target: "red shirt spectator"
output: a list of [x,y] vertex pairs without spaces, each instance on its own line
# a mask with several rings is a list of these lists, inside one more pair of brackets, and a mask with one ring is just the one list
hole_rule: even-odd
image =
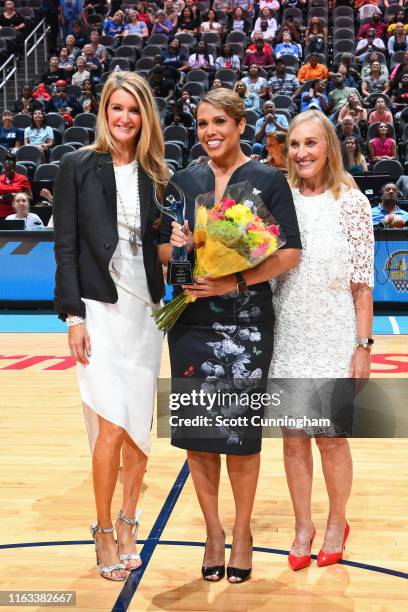
[[375,38],[384,38],[387,31],[387,26],[384,22],[380,20],[380,15],[374,14],[372,18],[368,23],[362,25],[359,30],[357,36],[357,41],[367,37],[366,36],[367,32],[371,29],[375,29]]
[[273,56],[271,52],[267,50],[264,50],[264,40],[260,39],[256,41],[256,50],[247,52],[244,59],[243,66],[249,67],[251,64],[255,64],[263,68],[268,67],[273,65]]
[[[4,163],[4,173],[0,175],[0,218],[4,218],[14,212],[14,211],[11,205],[11,195],[20,192],[27,192],[32,198],[32,194],[30,184],[26,176],[15,172],[16,160],[15,156],[11,154],[5,156]],[[4,200],[2,196],[6,196]]]

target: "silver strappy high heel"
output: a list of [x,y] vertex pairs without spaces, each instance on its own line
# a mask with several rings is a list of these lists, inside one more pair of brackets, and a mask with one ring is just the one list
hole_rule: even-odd
[[113,527],[109,528],[102,528],[98,527],[98,522],[94,522],[90,527],[90,531],[92,535],[95,544],[96,560],[98,569],[101,576],[109,580],[117,581],[121,581],[126,580],[127,576],[124,576],[119,578],[115,578],[111,575],[112,576],[107,575],[117,570],[121,570],[126,571],[126,566],[122,563],[116,563],[105,566],[101,565],[98,554],[98,546],[95,535],[97,533],[113,533],[114,529]]
[[[143,510],[138,510],[135,515],[134,519],[131,518],[123,514],[121,509],[118,516],[118,521],[120,520],[125,523],[132,527],[133,534],[133,540],[136,545],[137,543],[137,533],[139,525],[139,519]],[[136,561],[140,563],[135,567],[124,567],[128,571],[133,571],[138,569],[142,564],[140,554],[136,553],[124,553],[119,555],[120,561],[123,562]]]

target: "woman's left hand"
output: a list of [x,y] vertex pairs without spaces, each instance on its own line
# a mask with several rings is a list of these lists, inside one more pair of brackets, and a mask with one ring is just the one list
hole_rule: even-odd
[[356,393],[360,392],[363,388],[370,374],[370,367],[371,355],[370,351],[364,348],[360,347],[356,347],[355,351],[354,351],[350,368],[349,377],[352,378],[359,379],[356,383]]
[[222,295],[236,290],[237,282],[235,275],[231,274],[223,277],[214,277],[208,276],[196,278],[194,285],[184,285],[183,288],[189,296],[197,298],[205,298]]

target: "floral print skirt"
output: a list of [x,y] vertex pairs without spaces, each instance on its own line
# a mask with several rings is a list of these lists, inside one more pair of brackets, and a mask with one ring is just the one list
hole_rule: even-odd
[[247,455],[257,453],[261,450],[262,428],[259,422],[263,414],[260,396],[267,391],[267,377],[273,351],[273,336],[274,318],[270,283],[260,283],[239,295],[232,293],[213,298],[201,299],[189,305],[168,336],[172,377],[172,397],[185,394],[182,404],[172,416],[172,445],[189,450],[217,453]]

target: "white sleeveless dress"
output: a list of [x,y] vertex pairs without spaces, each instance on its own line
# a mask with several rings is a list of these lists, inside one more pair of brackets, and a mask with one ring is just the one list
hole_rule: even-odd
[[[274,299],[276,321],[274,351],[269,374],[270,378],[305,378],[314,379],[315,391],[320,379],[348,378],[350,365],[356,342],[356,317],[350,282],[373,286],[373,247],[374,243],[370,205],[366,197],[357,189],[351,189],[335,199],[330,191],[311,197],[302,196],[298,189],[294,189],[293,194],[303,248],[299,266],[277,278]],[[299,417],[304,415],[307,403],[304,393],[308,386],[299,382],[290,407],[290,416]]]
[[142,246],[140,240],[136,254],[132,253],[129,242],[129,231],[120,199],[125,207],[128,222],[132,228],[136,222],[140,230],[140,214],[137,161],[125,166],[114,167],[116,186],[121,198],[117,197],[117,214],[119,241],[110,263],[110,272],[118,292],[118,303],[110,304],[84,298],[86,306],[86,324],[90,339],[92,352],[89,364],[86,368],[78,364],[77,371],[90,445],[93,450],[98,432],[98,415],[125,429],[137,446],[147,455],[149,451],[157,377],[160,369],[163,335],[158,331],[152,316],[159,305],[152,303],[148,289],[143,261]]

